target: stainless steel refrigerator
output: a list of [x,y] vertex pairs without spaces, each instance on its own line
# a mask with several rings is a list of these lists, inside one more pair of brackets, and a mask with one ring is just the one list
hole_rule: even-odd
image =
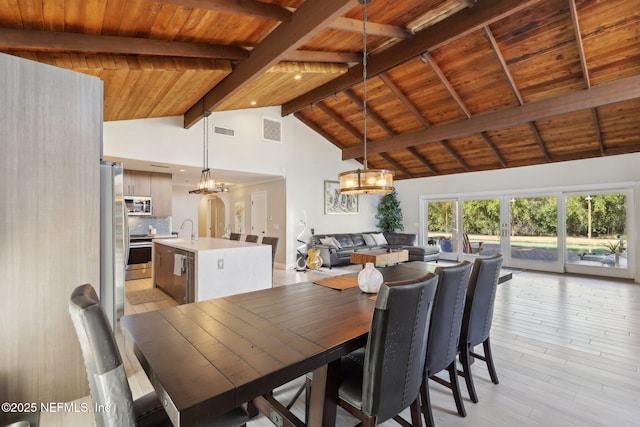
[[100,275],[100,301],[113,331],[118,332],[118,321],[124,313],[125,283],[125,270],[128,256],[129,236],[127,215],[123,195],[123,163],[117,163],[102,161],[100,165],[100,186],[101,190],[100,207],[100,256],[101,260]]

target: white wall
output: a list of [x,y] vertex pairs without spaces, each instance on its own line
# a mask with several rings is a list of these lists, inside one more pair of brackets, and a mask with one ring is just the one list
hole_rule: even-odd
[[[596,189],[603,186],[618,186],[618,184],[634,189],[634,218],[628,219],[636,225],[640,217],[640,153],[532,166],[489,171],[440,176],[409,180],[397,181],[395,185],[403,211],[405,231],[420,233],[420,209],[419,202],[420,196],[434,197],[456,195],[470,195],[476,193],[509,193],[524,194],[547,189],[572,188],[578,191],[585,189]],[[634,245],[631,254],[635,254],[636,266],[640,265],[640,227],[635,226],[635,230],[630,230],[629,244]],[[636,281],[640,281],[640,274],[636,271]]]
[[[375,215],[379,196],[360,196],[360,213],[352,215],[325,215],[323,202],[324,180],[336,180],[340,172],[357,168],[360,164],[354,161],[342,161],[340,150],[292,116],[280,117],[280,109],[276,107],[214,113],[209,118],[209,125],[234,129],[235,136],[231,137],[215,134],[215,141],[209,140],[211,155],[209,167],[222,169],[284,176],[286,180],[286,242],[286,261],[289,266],[293,266],[295,261],[296,236],[302,231],[299,222],[306,211],[307,218],[306,240],[312,227],[319,233],[359,231],[375,229]],[[104,155],[109,156],[199,167],[202,165],[202,125],[198,124],[190,129],[183,129],[181,117],[164,118],[108,122],[104,123]],[[186,194],[186,189],[174,185],[173,214],[173,228],[177,231],[184,218],[190,218],[197,222],[197,210],[201,196]],[[279,144],[262,140],[262,121],[263,117],[282,121],[283,143]]]

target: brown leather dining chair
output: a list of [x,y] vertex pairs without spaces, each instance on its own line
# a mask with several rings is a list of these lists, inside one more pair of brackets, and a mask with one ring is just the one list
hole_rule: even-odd
[[[429,380],[437,382],[452,390],[458,414],[464,417],[466,414],[458,382],[456,363],[458,347],[467,290],[472,264],[466,261],[450,267],[437,267],[435,273],[439,279],[434,301],[429,331],[424,376],[421,388],[421,405],[427,427],[433,427],[435,424],[432,412],[429,389]],[[435,375],[444,370],[448,371],[449,381]]]
[[[467,292],[459,346],[459,359],[462,366],[461,374],[465,379],[466,385],[472,402],[477,403],[478,399],[473,380],[470,366],[475,358],[484,361],[487,365],[491,381],[495,384],[499,383],[492,356],[490,342],[490,330],[492,321],[495,298],[499,276],[504,258],[500,253],[490,257],[475,259],[470,278]],[[474,352],[474,347],[483,344],[484,355]]]
[[230,233],[230,235],[229,239],[232,240],[240,241],[241,237],[241,234],[239,233]]
[[245,239],[245,242],[256,243],[258,242],[258,236],[256,235],[247,235]]
[[[78,338],[82,352],[90,388],[91,399],[97,407],[108,407],[109,410],[94,412],[97,427],[119,427],[126,426],[149,427],[153,426],[172,427],[170,420],[155,392],[151,392],[133,401],[118,347],[94,289],[89,283],[77,287],[72,293],[69,305],[69,310]],[[219,416],[202,422],[201,426],[224,427],[236,427],[244,424],[249,420],[245,408],[237,407]]]
[[[402,284],[397,283],[391,286],[383,283],[378,294],[366,346],[341,358],[339,394],[339,405],[353,415],[362,421],[363,427],[371,427],[392,418],[402,425],[409,423],[398,415],[406,408],[411,407],[412,426],[421,427],[419,396],[419,390],[423,375],[431,311],[439,277],[429,273],[425,276]],[[308,392],[312,386],[312,379],[307,377]]]

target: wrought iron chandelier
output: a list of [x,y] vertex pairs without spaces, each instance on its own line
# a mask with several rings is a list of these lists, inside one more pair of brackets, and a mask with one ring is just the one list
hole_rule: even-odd
[[198,187],[194,190],[189,191],[189,194],[202,194],[204,195],[225,192],[229,189],[222,184],[216,187],[215,182],[211,175],[211,172],[208,165],[208,118],[212,113],[206,110],[203,114],[203,168],[199,182]]
[[385,169],[369,169],[367,159],[367,5],[372,0],[358,0],[358,2],[364,6],[363,17],[363,40],[364,44],[363,51],[363,113],[364,117],[363,126],[363,134],[364,154],[363,169],[359,169],[340,173],[338,177],[339,178],[340,192],[343,194],[381,194],[393,192],[393,181],[394,171]]

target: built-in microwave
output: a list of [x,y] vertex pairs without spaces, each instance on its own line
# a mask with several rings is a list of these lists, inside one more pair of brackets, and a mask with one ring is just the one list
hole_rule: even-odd
[[127,211],[128,215],[152,215],[152,197],[130,196],[125,196],[124,198]]

